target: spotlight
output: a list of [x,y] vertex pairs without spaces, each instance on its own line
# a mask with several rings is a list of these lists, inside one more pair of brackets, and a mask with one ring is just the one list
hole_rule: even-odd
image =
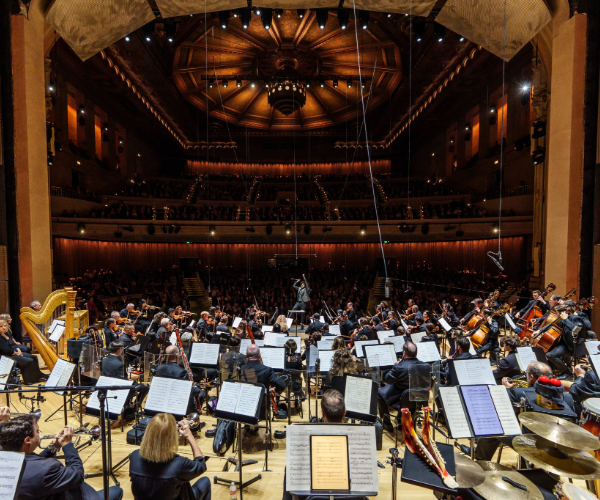
[[234,10],[233,13],[233,17],[236,18],[238,17],[238,10]]
[[80,105],[78,109],[78,110],[80,114],[84,114],[85,113],[85,109],[84,105]]
[[496,105],[495,104],[491,104],[489,110],[490,114],[495,114],[497,111]]
[[366,85],[365,80],[361,80],[361,87],[364,89]]
[[142,29],[144,36],[144,37],[147,42],[150,42],[152,38],[151,38],[154,34],[155,28],[154,23],[150,22],[143,26]]
[[337,13],[337,17],[339,25],[339,27],[344,31],[347,27],[349,19],[349,10],[343,7],[338,9]]
[[388,18],[391,18],[392,16],[391,12],[390,14],[389,12],[387,15]]
[[421,41],[424,35],[425,31],[425,23],[423,19],[418,19],[414,18],[411,20],[412,26],[412,31],[414,35],[416,37],[417,43]]
[[216,233],[216,229],[214,225],[210,225],[209,228],[209,234],[211,235],[215,235]]
[[335,77],[333,79],[333,86],[334,88],[338,88],[338,79],[339,78]]
[[164,25],[165,32],[168,42],[172,43],[174,40],[176,33],[176,26],[174,23],[170,22]]
[[455,138],[453,134],[449,139],[450,144],[454,144],[455,140]]
[[545,136],[546,134],[546,122],[541,120],[533,123],[533,126],[534,130],[531,136],[533,139],[537,139]]
[[262,12],[261,16],[261,20],[264,28],[267,30],[269,30],[272,23],[272,18],[273,12],[271,8],[265,8]]
[[446,27],[436,22],[434,22],[434,32],[437,38],[438,42],[442,42],[446,32]]
[[209,88],[211,88],[212,89],[214,85],[215,81],[214,79],[209,79],[208,85],[209,83]]
[[353,80],[349,79],[347,81],[347,88],[352,88],[352,81]]
[[543,163],[545,159],[545,148],[537,148],[533,153],[533,165],[537,165]]
[[230,13],[229,9],[224,11],[220,11],[218,14],[219,22],[222,28],[223,29],[227,29],[229,23],[230,17]]
[[306,88],[310,88],[311,84],[310,80],[308,78],[305,82],[305,86]]
[[297,9],[297,13],[300,19],[304,19],[303,18],[305,15],[306,9]]
[[524,94],[525,93],[529,92],[531,87],[530,87],[529,83],[526,83],[521,86],[521,90]]
[[492,223],[492,230],[494,233],[498,233],[499,231],[499,227],[498,223],[494,223],[493,225]]
[[274,12],[277,18],[281,18],[283,13],[283,9],[275,9]]
[[250,8],[242,8],[244,9],[240,9],[240,18],[243,29],[247,29],[250,23],[251,17],[251,12]]
[[456,32],[456,36],[459,42],[463,42],[465,41],[465,37],[457,33]]
[[122,136],[118,136],[118,140],[117,138],[119,144],[123,144],[123,140]]
[[255,13],[257,16],[261,16],[261,11],[259,7],[258,7],[256,8],[255,9]]
[[363,30],[366,30],[368,27],[370,15],[370,12],[365,10],[359,10],[358,14],[360,26],[361,26]]
[[53,152],[48,151],[47,154],[47,162],[48,166],[53,166],[53,161],[54,157],[52,153]]
[[365,225],[361,225],[360,228],[360,233],[361,235],[365,235],[367,231],[367,226]]
[[470,123],[466,123],[465,125],[465,129],[466,131],[470,131],[471,127]]
[[253,80],[250,85],[253,89],[254,88],[256,84]]
[[80,222],[80,223],[77,224],[77,230],[80,234],[84,234],[85,232],[86,227],[85,224]]
[[322,88],[324,87],[325,83],[323,79],[322,78],[319,82],[319,86]]
[[328,18],[328,9],[324,8],[318,8],[316,11],[316,17],[318,25],[320,29],[324,29],[326,25]]
[[108,123],[105,122],[102,127],[103,129],[103,131],[108,131]]
[[154,224],[148,224],[147,229],[148,234],[150,235],[154,235],[156,230]]
[[224,80],[223,78],[222,83],[223,88],[227,88],[228,86],[228,82],[225,78]]
[[125,36],[124,39],[127,43],[128,42],[130,41],[130,37],[129,36]]
[[239,89],[242,85],[242,81],[241,79],[237,79],[236,81],[236,85]]
[[288,224],[286,224],[285,227],[285,233],[289,235],[291,232],[291,226]]

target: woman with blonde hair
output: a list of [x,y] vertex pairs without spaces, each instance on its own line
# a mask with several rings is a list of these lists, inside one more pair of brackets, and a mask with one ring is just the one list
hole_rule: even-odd
[[[130,464],[130,477],[132,484],[132,493],[135,500],[211,500],[211,487],[210,478],[202,477],[192,485],[190,481],[206,471],[205,461],[186,420],[176,423],[174,416],[166,413],[159,413],[153,417],[147,427],[139,449],[134,451],[131,455]],[[192,460],[177,454],[180,434],[190,443],[194,459]]]
[[279,315],[276,321],[273,326],[273,332],[278,333],[285,333],[287,334],[289,332],[287,324],[286,317],[283,315]]
[[345,341],[343,337],[336,337],[333,342],[332,345],[332,350],[344,349],[345,350],[346,349],[346,345]]
[[342,376],[345,374],[356,374],[357,372],[356,362],[350,353],[345,349],[337,349],[333,356],[331,367],[329,371],[329,376]]

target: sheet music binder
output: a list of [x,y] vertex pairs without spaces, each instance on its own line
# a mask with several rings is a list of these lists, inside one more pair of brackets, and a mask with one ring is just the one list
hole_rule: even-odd
[[[191,350],[189,358],[189,362],[190,366],[196,367],[209,368],[217,368],[219,365],[219,350],[220,344],[210,344],[198,342],[192,342],[191,346]],[[208,350],[212,349],[217,352],[215,357],[214,355],[214,363],[198,363],[193,361],[194,355],[196,349],[201,350]],[[209,346],[218,346],[217,348],[213,347],[206,347]]]
[[331,384],[331,388],[338,390],[346,399],[346,386],[348,382],[348,379],[357,379],[366,380],[371,383],[370,394],[369,413],[360,413],[346,408],[346,417],[352,419],[373,423],[377,422],[377,404],[378,384],[370,379],[368,378],[349,375],[345,374],[343,377],[339,376],[332,377]]
[[2,485],[3,489],[2,496],[7,499],[17,500],[19,489],[25,468],[25,454],[20,452],[0,451],[0,463],[2,464],[3,476]]
[[253,417],[248,416],[220,410],[219,411],[218,404],[214,414],[216,418],[221,418],[225,420],[252,425],[258,425],[260,417],[260,411],[264,397],[265,387],[261,384],[239,380],[227,380],[223,382],[223,386],[226,384],[240,384],[256,386],[261,388],[260,397],[256,406],[255,413]]
[[[159,413],[171,413],[178,421],[186,416],[187,410],[193,384],[190,380],[183,380],[158,377],[154,376],[151,382],[150,387],[143,413],[149,416],[153,416]],[[182,397],[185,401],[180,403],[180,407],[173,407],[174,402],[169,399],[171,394],[174,392],[175,386],[179,386],[179,390],[186,393]],[[164,397],[165,401],[161,403],[165,407],[152,409],[147,406],[155,404],[156,397],[160,398]],[[160,391],[164,391],[161,395]]]

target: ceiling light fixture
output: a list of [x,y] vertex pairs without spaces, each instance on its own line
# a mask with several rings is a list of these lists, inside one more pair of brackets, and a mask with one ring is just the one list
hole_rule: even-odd
[[328,9],[324,8],[318,8],[316,11],[316,16],[318,25],[320,29],[324,29],[326,25],[328,18]]
[[297,13],[300,19],[303,19],[305,15],[306,9],[297,9]]
[[370,12],[365,10],[359,10],[358,14],[359,20],[360,25],[363,30],[366,30],[368,27],[370,16]]
[[272,22],[272,18],[273,12],[271,8],[266,8],[262,11],[261,18],[261,19],[264,29],[269,30],[271,26]]
[[347,27],[349,19],[349,10],[345,8],[341,7],[343,8],[339,8],[337,12],[337,16],[338,22],[340,29],[345,30]]
[[228,28],[230,17],[230,13],[229,9],[224,11],[220,11],[218,14],[219,22],[223,30]]

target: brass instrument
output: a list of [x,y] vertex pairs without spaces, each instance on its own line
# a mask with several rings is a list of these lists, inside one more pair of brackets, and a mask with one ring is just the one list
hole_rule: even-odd
[[511,379],[511,383],[514,384],[515,388],[529,388],[530,386],[528,382],[527,383],[526,374],[525,376],[524,374],[517,377]]
[[[96,440],[100,437],[101,431],[101,425],[96,425],[89,429],[83,428],[75,429],[73,432],[73,437],[78,436],[89,435],[91,438],[91,440]],[[40,441],[48,439],[56,439],[62,436],[64,434],[61,432],[57,434],[50,434],[44,435],[40,437]],[[47,448],[48,450],[52,451],[56,451],[61,448],[58,443],[54,445],[51,443]]]
[[179,424],[183,422],[187,422],[189,427],[192,431],[196,430],[199,426],[200,422],[200,418],[198,413],[193,412],[193,413],[188,414],[186,418],[177,423],[179,428]]
[[66,346],[67,340],[75,336],[74,320],[75,312],[75,302],[77,292],[71,288],[66,288],[52,292],[45,300],[41,310],[37,312],[28,307],[21,308],[20,319],[47,367],[51,371],[58,360],[59,356],[49,341],[42,332],[38,329],[38,325],[42,324],[51,319],[54,312],[59,306],[65,306],[65,331],[58,345],[58,353],[66,353]]
[[30,413],[25,413],[11,412],[10,415],[11,418],[15,416],[31,416],[35,418],[35,419],[39,419],[42,417],[42,413],[41,408]]

